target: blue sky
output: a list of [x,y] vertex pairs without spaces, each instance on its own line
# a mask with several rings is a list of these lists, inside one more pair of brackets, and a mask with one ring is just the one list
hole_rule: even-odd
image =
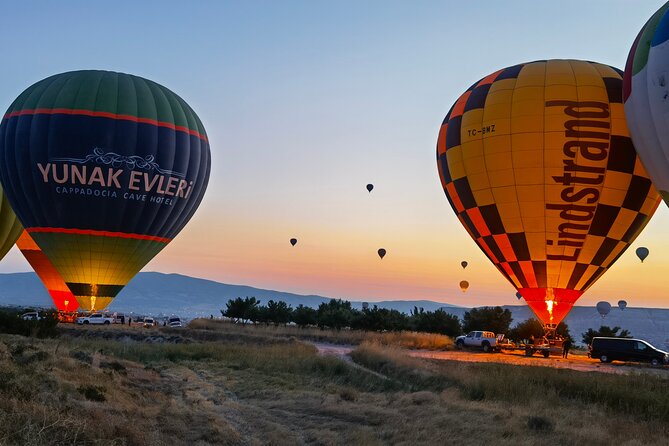
[[[457,221],[441,191],[434,157],[438,126],[453,102],[471,83],[500,68],[536,59],[563,58],[588,59],[622,68],[635,35],[662,1],[523,1],[501,2],[429,1],[252,1],[144,2],[25,1],[5,3],[0,18],[0,27],[7,37],[1,51],[4,69],[0,72],[0,107],[6,108],[21,91],[42,78],[63,71],[92,68],[128,72],[154,80],[177,92],[194,108],[206,126],[212,146],[212,179],[198,214],[175,241],[145,268],[288,291],[363,299],[426,298],[464,305],[515,302],[514,291],[481,253]],[[663,228],[669,224],[669,211],[663,204],[639,241],[652,250],[646,270],[640,270],[631,250],[582,299],[584,303],[628,297],[630,304],[666,306],[659,300],[667,282],[657,279],[669,263],[669,241]],[[0,263],[0,271],[25,271],[30,268],[15,250]],[[467,278],[473,285],[467,295],[460,293],[457,282]],[[390,253],[380,264],[374,254],[380,246]],[[466,276],[457,268],[464,257],[471,263]],[[300,241],[292,252],[288,240],[295,235]],[[371,195],[364,188],[370,181],[377,186]],[[646,276],[642,289],[632,277]]]

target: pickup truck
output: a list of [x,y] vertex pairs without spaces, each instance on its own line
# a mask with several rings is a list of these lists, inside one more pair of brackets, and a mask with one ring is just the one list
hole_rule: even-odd
[[90,324],[94,324],[107,325],[114,323],[114,318],[110,316],[106,316],[101,313],[96,313],[86,316],[78,317],[75,322],[80,325]]
[[493,332],[485,331],[471,331],[466,335],[457,337],[455,341],[456,347],[460,349],[464,347],[471,347],[480,348],[486,353],[500,350],[500,346],[498,344],[498,339]]

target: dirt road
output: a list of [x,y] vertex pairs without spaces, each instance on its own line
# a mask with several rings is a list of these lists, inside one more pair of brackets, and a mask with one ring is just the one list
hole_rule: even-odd
[[[523,352],[513,353],[498,353],[488,354],[469,350],[443,351],[406,350],[406,354],[413,357],[441,360],[471,362],[499,363],[516,365],[560,368],[586,372],[594,372],[618,374],[627,374],[638,373],[651,374],[669,379],[669,366],[659,367],[653,367],[649,365],[617,362],[606,364],[583,355],[572,355],[567,359],[556,357],[544,358],[540,356],[526,357]],[[356,347],[322,343],[314,343],[320,354],[336,356],[350,362],[349,354]]]

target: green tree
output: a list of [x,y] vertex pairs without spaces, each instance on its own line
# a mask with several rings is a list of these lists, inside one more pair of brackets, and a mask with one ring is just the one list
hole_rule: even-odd
[[[612,337],[627,338],[631,337],[631,333],[625,329],[621,330],[621,327],[616,326],[612,328],[607,326],[600,326],[599,330],[588,329],[582,336],[583,344],[590,345],[593,337]],[[619,329],[620,333],[618,334]]]
[[447,313],[443,309],[439,309],[433,312],[427,311],[422,308],[415,307],[411,313],[411,325],[415,331],[442,334],[453,337],[462,334],[462,327],[459,319],[457,316]]
[[292,317],[292,321],[296,323],[300,327],[305,327],[311,325],[317,325],[317,310],[300,304],[293,310]]
[[292,307],[283,301],[278,301],[270,300],[267,305],[266,310],[266,320],[275,324],[276,325],[282,324],[284,325],[291,321],[293,312]]
[[326,327],[333,328],[338,330],[344,327],[350,326],[355,314],[350,302],[339,299],[331,299],[329,302],[320,304],[317,311],[317,325],[322,328]]
[[[544,336],[545,332],[543,324],[535,318],[530,318],[518,324],[508,331],[507,337],[512,340],[516,341],[529,340],[532,335],[535,338],[540,338]],[[573,340],[569,332],[568,325],[562,322],[556,327],[556,334],[565,339],[569,339]]]
[[258,308],[261,302],[254,297],[247,297],[243,299],[240,297],[229,300],[226,304],[226,311],[221,310],[222,315],[230,318],[235,322],[242,322],[246,320],[257,321],[259,315]]
[[380,308],[375,305],[371,308],[367,308],[360,311],[354,310],[351,325],[352,328],[374,331],[399,331],[409,329],[409,319],[407,315],[397,310],[393,309]]
[[496,334],[502,333],[506,334],[509,330],[510,325],[512,321],[512,314],[510,310],[497,307],[487,307],[475,308],[464,313],[463,322],[463,330],[465,333],[476,330],[492,331]]

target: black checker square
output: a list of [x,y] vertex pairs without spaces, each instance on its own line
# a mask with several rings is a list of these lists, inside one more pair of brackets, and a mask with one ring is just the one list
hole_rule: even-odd
[[448,125],[446,137],[446,142],[445,140],[447,150],[453,147],[459,146],[461,143],[461,129],[462,115],[454,117],[448,121]]
[[633,240],[642,228],[644,224],[647,220],[647,215],[640,213],[638,213],[634,220],[622,238],[622,241],[629,243]]
[[[465,226],[468,228],[472,235],[475,239],[479,239],[481,237],[480,234],[475,226],[466,212],[463,212],[458,214]],[[454,205],[453,208],[455,209]]]
[[607,169],[619,172],[633,174],[637,155],[634,147],[631,138],[617,135],[611,135]]
[[504,226],[496,205],[492,204],[493,205],[489,205],[481,206],[479,209],[483,218],[491,233],[497,235],[505,233]]
[[623,96],[622,91],[623,87],[623,83],[622,79],[618,78],[605,77],[603,80],[606,87],[609,103],[623,103]]
[[531,257],[526,237],[524,233],[509,233],[508,235],[509,241],[517,260],[520,261],[530,261]]
[[522,288],[528,288],[529,284],[527,280],[519,263],[517,262],[508,262],[509,267],[511,268],[519,282]]
[[535,276],[536,281],[539,288],[547,288],[547,266],[546,261],[532,261],[532,266]]
[[520,73],[525,64],[518,64],[520,65],[513,66],[505,69],[496,77],[495,82],[506,79],[516,79]]
[[609,233],[620,211],[619,207],[606,205],[600,203],[597,207],[588,233],[592,235],[606,237]]
[[626,195],[622,205],[624,208],[636,211],[639,211],[642,207],[649,193],[652,183],[649,178],[633,175]]
[[470,209],[477,207],[477,205],[470,186],[466,177],[462,177],[453,181],[454,186],[456,190],[458,197],[463,205],[465,210]]
[[446,153],[441,153],[443,154],[438,154],[437,157],[439,164],[442,176],[445,184],[452,182],[452,180],[448,166],[447,157]]
[[571,289],[575,289],[578,283],[589,266],[589,264],[585,264],[577,262],[574,267],[572,274],[568,283],[567,288]]
[[464,112],[477,109],[484,107],[486,98],[488,94],[491,84],[486,84],[477,87],[472,91],[466,103],[464,108]]
[[613,251],[618,244],[618,240],[607,237],[605,237],[599,249],[593,258],[591,264],[598,266],[603,266],[605,261]]
[[492,235],[488,236],[485,236],[481,238],[489,248],[493,255],[497,259],[495,263],[501,262],[505,260],[504,256],[502,252],[494,239]]

